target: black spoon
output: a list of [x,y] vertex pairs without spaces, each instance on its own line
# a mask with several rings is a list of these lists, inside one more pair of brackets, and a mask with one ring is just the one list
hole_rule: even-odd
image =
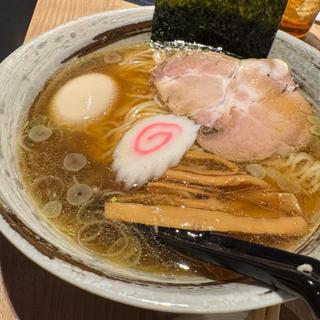
[[169,245],[179,252],[187,256],[203,261],[218,265],[279,289],[282,289],[301,297],[310,307],[318,319],[320,319],[320,261],[310,257],[292,253],[277,249],[240,240],[214,232],[199,232],[159,227],[153,231],[156,238]]

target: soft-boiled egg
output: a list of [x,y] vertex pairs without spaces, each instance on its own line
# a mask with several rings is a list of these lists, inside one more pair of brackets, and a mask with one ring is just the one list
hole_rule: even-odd
[[115,81],[110,77],[104,74],[98,73],[91,73],[79,76],[70,80],[60,88],[54,97],[52,105],[52,115],[56,123],[73,125],[96,119],[100,116],[109,113],[116,101],[118,89]]

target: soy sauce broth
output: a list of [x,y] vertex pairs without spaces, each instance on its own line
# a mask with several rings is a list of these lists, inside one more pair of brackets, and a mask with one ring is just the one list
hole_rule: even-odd
[[[104,218],[104,201],[114,201],[124,193],[135,194],[136,190],[127,191],[115,181],[115,175],[111,170],[112,150],[122,136],[111,132],[136,115],[130,113],[135,107],[145,103],[150,104],[143,116],[158,112],[169,112],[162,106],[158,107],[150,81],[150,74],[156,63],[155,56],[159,59],[173,54],[174,50],[166,50],[156,54],[147,42],[114,49],[105,49],[82,58],[78,58],[63,66],[48,82],[31,107],[23,123],[18,147],[19,155],[19,164],[24,185],[38,210],[40,216],[61,233],[75,243],[96,254],[107,261],[112,261],[125,266],[170,277],[191,275],[195,274],[217,280],[228,280],[237,276],[220,268],[197,263],[178,254],[158,242],[142,229],[130,224],[110,221]],[[98,72],[113,77],[121,89],[117,104],[109,115],[102,116],[87,125],[74,128],[59,125],[52,120],[50,108],[54,96],[58,89],[70,79],[91,72]],[[317,214],[320,208],[319,192],[311,194],[300,192],[297,195],[305,216],[310,223],[310,233],[318,224]],[[235,234],[235,236],[251,241],[288,249],[293,248],[303,241],[302,237],[267,236]],[[76,184],[83,184],[89,187],[92,194],[88,200],[80,205],[73,205],[68,202],[68,190]],[[80,154],[86,158],[86,164],[78,171],[67,170],[64,165],[64,158],[72,153]],[[43,125],[53,131],[50,137],[40,142],[31,141],[29,131],[37,125]],[[304,152],[315,160],[319,160],[320,138],[314,134],[311,144]],[[56,215],[46,212],[48,202],[61,204],[61,212],[57,208]],[[254,215],[255,205],[248,202],[248,210]],[[271,178],[264,178],[280,191],[279,187]],[[154,195],[143,188],[138,192]],[[241,163],[241,170],[246,170],[247,163]],[[286,169],[282,173],[286,178]],[[260,217],[257,212],[256,217]]]

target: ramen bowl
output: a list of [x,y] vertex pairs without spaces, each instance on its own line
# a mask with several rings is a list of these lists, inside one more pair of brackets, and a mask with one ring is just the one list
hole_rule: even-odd
[[[59,27],[44,34],[12,53],[0,66],[0,204],[1,208],[0,223],[0,230],[20,251],[40,266],[64,280],[94,294],[120,302],[144,308],[170,312],[193,313],[228,313],[256,309],[285,302],[295,297],[283,291],[276,291],[252,282],[219,283],[200,277],[186,277],[168,278],[126,268],[101,259],[69,241],[38,216],[33,204],[22,184],[17,164],[17,151],[18,130],[23,117],[49,78],[67,61],[73,57],[82,56],[106,46],[115,46],[150,38],[150,30],[153,11],[152,7],[141,8],[109,12],[83,18]],[[302,89],[315,105],[320,105],[320,97],[317,91],[320,78],[320,54],[310,46],[280,31],[275,40],[270,56],[285,60],[289,65],[291,72]],[[300,253],[320,258],[319,236],[320,232],[318,228],[298,249]]]

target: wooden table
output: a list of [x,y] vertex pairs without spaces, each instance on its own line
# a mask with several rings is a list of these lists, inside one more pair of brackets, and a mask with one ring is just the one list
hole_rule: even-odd
[[[19,318],[23,320],[56,320],[84,320],[89,319],[120,320],[169,320],[175,315],[144,310],[117,303],[100,298],[66,283],[45,271],[26,258],[5,239],[0,234],[0,258],[3,276],[10,300]],[[119,0],[38,0],[25,40],[27,41],[40,34],[58,25],[81,16],[88,15],[108,10],[133,7],[133,4]],[[315,24],[305,40],[320,49],[320,27]],[[0,300],[0,320],[11,320],[10,311],[5,309],[4,304]],[[293,313],[283,307],[282,319],[287,320],[294,319]],[[304,305],[299,305],[298,309],[303,312]],[[0,296],[3,289],[0,277]],[[306,314],[303,320],[307,320]]]

